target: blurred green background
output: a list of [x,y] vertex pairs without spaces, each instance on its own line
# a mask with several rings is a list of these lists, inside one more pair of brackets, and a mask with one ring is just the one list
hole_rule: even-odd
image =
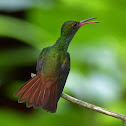
[[32,108],[26,108],[25,104],[18,104],[17,99],[19,98],[12,96],[17,90],[22,85],[28,80],[30,79],[30,73],[36,73],[35,68],[38,56],[43,48],[52,45],[60,35],[62,25],[65,21],[72,20],[78,21],[93,17],[101,17],[97,20],[102,22],[98,24],[92,24],[83,26],[76,34],[72,41],[68,50],[71,56],[71,70],[65,87],[64,92],[77,98],[119,113],[126,114],[126,42],[126,1],[124,0],[117,1],[113,0],[48,0],[0,0],[0,126],[67,126],[71,125],[76,126],[76,125],[81,126],[83,125],[88,126],[119,126],[123,125],[121,121],[87,109],[82,108],[61,98],[58,104],[58,108],[56,114],[51,114],[46,112],[40,108],[36,110]]

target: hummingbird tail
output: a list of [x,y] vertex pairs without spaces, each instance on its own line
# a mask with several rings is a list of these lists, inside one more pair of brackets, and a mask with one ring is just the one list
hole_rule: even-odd
[[16,92],[15,96],[17,96],[21,95],[20,99],[17,101],[20,103],[25,102],[23,101],[28,100],[26,104],[26,105],[28,108],[33,106],[34,109],[38,109],[36,108],[41,107],[47,111],[51,112],[52,113],[56,112],[57,106],[57,79],[52,80],[48,77],[49,78],[44,78],[43,74],[40,73],[35,76],[35,77],[31,79]]

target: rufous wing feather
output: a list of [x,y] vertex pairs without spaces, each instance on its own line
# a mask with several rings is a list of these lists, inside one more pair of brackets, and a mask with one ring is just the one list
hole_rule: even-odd
[[21,95],[20,100],[19,98],[19,103],[21,103],[25,101],[26,100],[28,100],[26,104],[26,105],[28,108],[33,106],[34,110],[35,109],[39,107],[41,107],[47,111],[48,111],[52,113],[56,112],[57,106],[57,80],[56,78],[53,80],[49,78],[51,77],[45,78],[44,75],[41,73],[38,74],[33,78],[29,81],[16,92],[15,96]]

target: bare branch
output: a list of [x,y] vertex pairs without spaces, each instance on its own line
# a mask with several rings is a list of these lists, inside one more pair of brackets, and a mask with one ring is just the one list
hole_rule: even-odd
[[86,108],[90,109],[103,114],[114,117],[121,120],[125,123],[126,123],[126,115],[124,115],[111,111],[100,107],[86,102],[79,100],[64,93],[62,93],[61,97],[67,100],[80,106]]
[[[104,108],[102,108],[98,106],[85,102],[81,100],[79,100],[75,98],[64,93],[62,93],[61,97],[69,101],[82,107],[87,108],[92,110],[106,115],[111,116],[118,119],[122,120],[126,126],[126,115],[124,115],[111,111]],[[36,75],[36,74],[31,73],[31,77],[37,76]]]

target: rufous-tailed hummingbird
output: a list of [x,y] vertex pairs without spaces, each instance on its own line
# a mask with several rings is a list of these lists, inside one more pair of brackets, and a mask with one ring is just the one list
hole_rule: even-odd
[[21,95],[19,102],[20,103],[25,102],[23,101],[28,100],[26,104],[27,107],[32,107],[32,105],[34,109],[38,109],[36,108],[41,107],[47,111],[53,113],[55,113],[57,108],[57,102],[58,102],[61,95],[68,76],[70,69],[70,56],[68,52],[67,51],[69,45],[76,32],[77,32],[80,27],[86,24],[92,23],[96,23],[99,21],[86,22],[90,20],[98,17],[94,17],[85,20],[79,21],[68,21],[63,24],[61,30],[61,35],[58,39],[53,46],[50,46],[46,48],[44,48],[40,54],[37,64],[36,68],[37,74],[36,76],[32,78],[16,92],[15,96]]

